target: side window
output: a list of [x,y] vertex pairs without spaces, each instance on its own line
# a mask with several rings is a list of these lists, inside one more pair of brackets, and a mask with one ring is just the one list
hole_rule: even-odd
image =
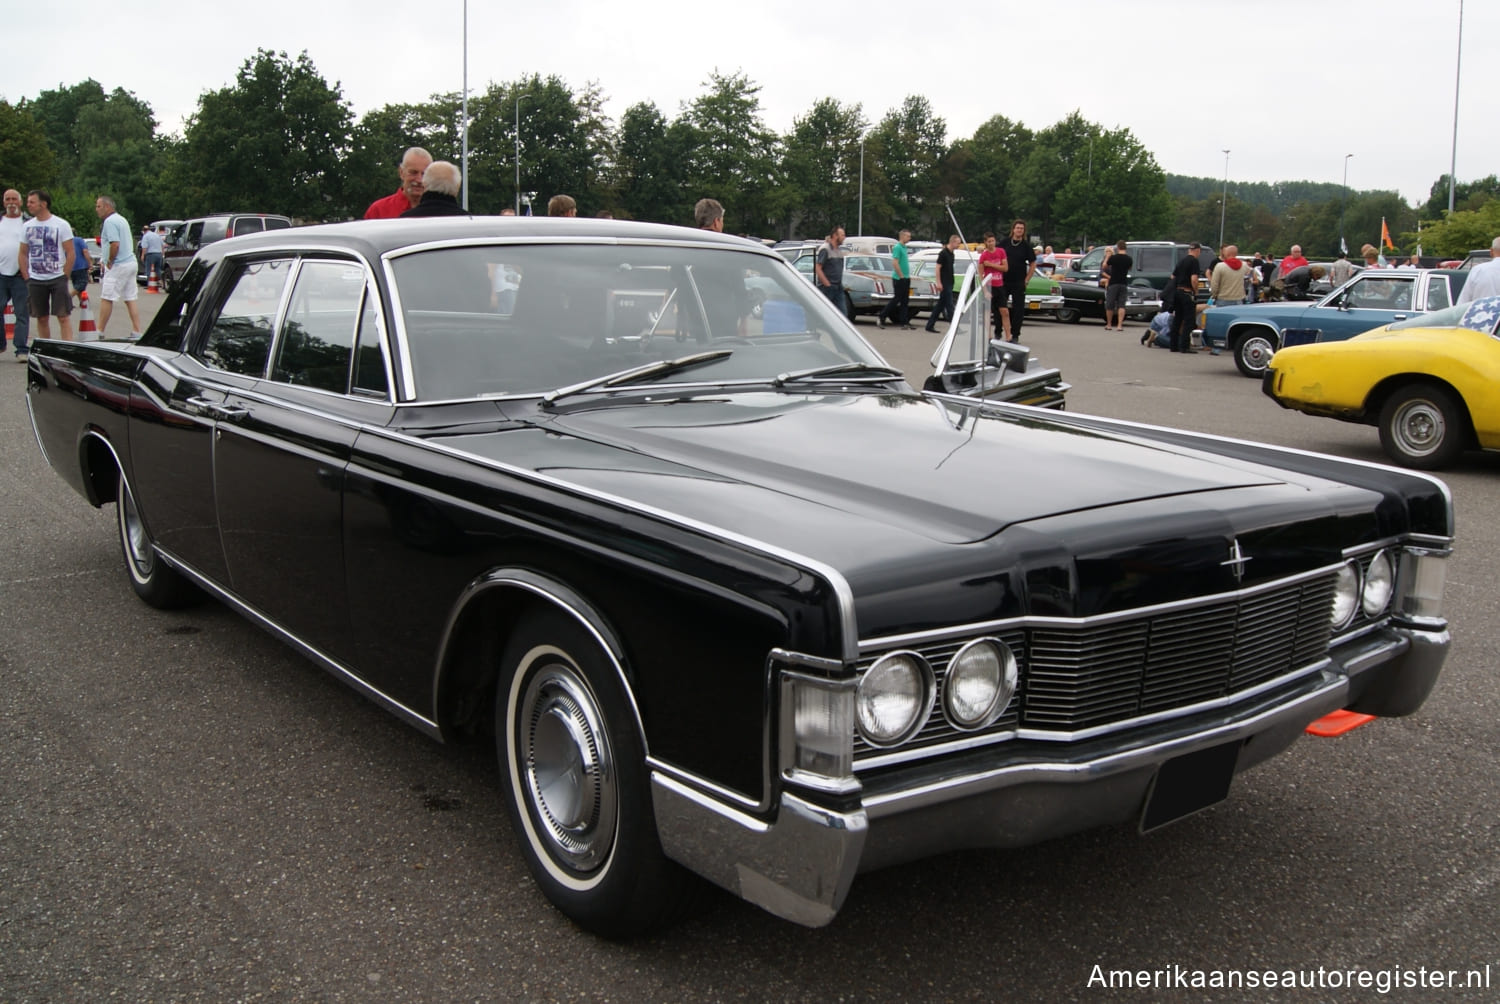
[[190,225],[183,235],[179,236],[176,243],[185,248],[192,249],[197,248],[202,243],[203,222],[197,222]]
[[384,398],[388,395],[387,375],[381,352],[378,326],[376,320],[379,310],[379,302],[366,297],[360,319],[354,360],[353,387],[354,393],[367,393]]
[[351,361],[365,285],[364,269],[347,262],[333,261],[304,261],[298,272],[287,312],[283,320],[271,376],[276,381],[341,393],[348,391]]
[[201,244],[212,243],[225,238],[227,229],[227,221],[222,218],[205,220],[201,226],[201,231],[197,236],[197,242]]
[[184,330],[192,316],[194,302],[211,268],[201,260],[194,260],[180,280],[174,283],[150,324],[141,343],[169,348],[180,348]]
[[266,230],[285,229],[290,227],[289,221],[285,219],[280,219],[273,217],[268,217],[263,220]]
[[1434,275],[1428,277],[1427,298],[1427,311],[1436,310],[1445,308],[1451,305],[1447,280],[1445,276]]
[[290,259],[238,263],[232,282],[232,289],[207,333],[199,356],[206,365],[233,373],[254,376],[263,376],[270,351],[274,322],[291,265]]
[[231,236],[261,232],[265,229],[262,219],[258,217],[241,217],[233,220],[233,232]]

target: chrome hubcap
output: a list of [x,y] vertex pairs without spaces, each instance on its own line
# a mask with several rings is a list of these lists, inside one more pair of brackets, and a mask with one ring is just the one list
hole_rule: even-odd
[[1423,456],[1431,453],[1440,446],[1445,436],[1446,428],[1441,411],[1429,402],[1419,400],[1406,403],[1397,413],[1392,431],[1403,450],[1412,455]]
[[520,712],[519,755],[525,771],[526,793],[542,836],[556,860],[573,869],[587,872],[606,862],[616,836],[617,786],[612,754],[600,710],[587,683],[570,664],[556,662],[540,670],[529,683]]
[[154,557],[149,540],[128,485],[121,479],[119,504],[122,535],[129,557],[138,575],[143,577],[149,574],[153,565]]
[[1265,370],[1274,350],[1269,340],[1261,336],[1253,336],[1243,341],[1241,349],[1241,356],[1248,368],[1258,371]]

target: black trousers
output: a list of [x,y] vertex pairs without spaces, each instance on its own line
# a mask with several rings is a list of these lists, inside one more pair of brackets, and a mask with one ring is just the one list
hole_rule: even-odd
[[1190,291],[1178,288],[1174,292],[1174,313],[1171,342],[1171,352],[1191,352],[1191,333],[1196,323],[1196,296]]
[[897,323],[903,325],[908,324],[909,314],[910,278],[893,279],[894,294],[892,299],[879,316],[883,320],[893,320]]
[[954,304],[954,293],[950,285],[940,291],[938,301],[930,314],[926,327],[926,331],[935,331],[935,325],[940,322],[946,322],[952,319]]
[[1001,295],[1009,309],[1009,316],[1012,338],[1016,341],[1020,341],[1020,333],[1022,325],[1022,320],[1026,312],[1026,296],[1025,285],[1015,288],[1007,286],[1001,288]]

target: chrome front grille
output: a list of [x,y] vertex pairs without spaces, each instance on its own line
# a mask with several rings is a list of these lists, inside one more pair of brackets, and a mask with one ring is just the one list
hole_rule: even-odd
[[[1021,670],[1018,692],[999,722],[978,733],[963,732],[948,724],[942,713],[942,691],[948,661],[970,637],[900,646],[919,652],[933,668],[939,690],[931,717],[902,751],[933,747],[953,740],[1023,731],[1069,733],[1155,715],[1244,692],[1318,662],[1329,649],[1335,577],[1329,574],[1195,605],[1076,625],[1051,622],[983,633],[1004,640],[1018,656]],[[858,761],[892,752],[869,747],[856,735],[853,750]],[[860,661],[860,670],[868,668],[883,652],[872,652]]]

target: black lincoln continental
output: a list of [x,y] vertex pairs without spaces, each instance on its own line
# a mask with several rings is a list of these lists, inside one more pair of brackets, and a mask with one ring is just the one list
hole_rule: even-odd
[[672,922],[708,881],[802,925],[830,923],[858,873],[958,848],[1013,848],[1088,827],[1134,822],[1145,832],[1222,801],[1238,773],[1283,751],[1314,722],[1343,710],[1390,716],[1416,712],[1434,685],[1450,641],[1440,604],[1454,521],[1446,485],[1419,473],[1066,412],[1060,375],[985,337],[982,317],[959,315],[920,390],[888,366],[835,307],[774,252],[708,231],[607,221],[462,218],[348,223],[228,239],[199,252],[139,342],[38,342],[28,360],[28,401],[38,442],[52,466],[93,505],[115,504],[127,580],[148,605],[170,609],[212,595],[434,739],[494,741],[504,798],[536,884],[571,919],[606,936],[628,936]]

